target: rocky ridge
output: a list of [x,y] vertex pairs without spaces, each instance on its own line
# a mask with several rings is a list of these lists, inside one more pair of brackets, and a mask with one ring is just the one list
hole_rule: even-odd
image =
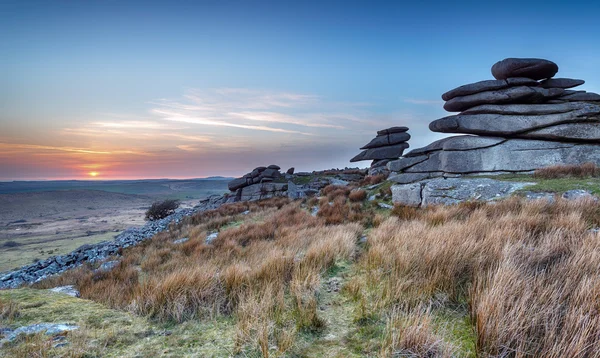
[[458,133],[466,135],[448,137],[421,148],[414,149],[399,160],[391,161],[386,165],[392,173],[390,180],[403,184],[439,177],[453,177],[469,174],[525,173],[547,166],[563,164],[582,164],[586,162],[600,163],[600,95],[592,92],[569,90],[585,83],[584,79],[552,78],[558,71],[558,66],[551,61],[539,59],[524,59],[508,58],[497,63],[491,68],[495,79],[464,85],[444,93],[442,97],[446,102],[444,107],[447,111],[460,113],[432,121],[429,127],[431,131],[445,133]]

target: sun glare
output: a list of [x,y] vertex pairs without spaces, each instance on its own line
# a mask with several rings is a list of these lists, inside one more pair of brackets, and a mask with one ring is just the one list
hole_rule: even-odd
[[94,172],[89,172],[89,175],[92,177],[96,177],[100,174],[98,172],[92,171]]

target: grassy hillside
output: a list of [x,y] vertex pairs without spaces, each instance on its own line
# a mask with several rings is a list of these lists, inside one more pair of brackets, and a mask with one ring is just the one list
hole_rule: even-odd
[[[484,356],[553,357],[600,356],[600,321],[596,299],[600,288],[600,238],[594,228],[600,227],[600,205],[594,201],[526,201],[514,198],[493,204],[469,203],[448,207],[382,209],[367,196],[380,192],[380,200],[389,201],[389,184],[383,184],[368,193],[343,187],[325,187],[322,198],[293,202],[283,198],[254,203],[235,203],[191,217],[141,245],[124,251],[120,264],[111,272],[96,272],[91,264],[35,285],[33,289],[0,291],[0,309],[5,306],[2,324],[16,327],[30,322],[47,321],[78,324],[83,328],[66,334],[69,345],[48,350],[46,356],[92,356],[315,357],[467,357]],[[0,351],[6,356],[33,354],[49,346],[50,337],[36,336],[9,344]],[[63,298],[42,289],[72,283],[80,289],[83,299]],[[207,234],[218,231],[218,237],[210,246],[204,242]],[[190,240],[180,245],[172,241],[186,236]],[[314,207],[320,208],[316,216],[311,215]]]

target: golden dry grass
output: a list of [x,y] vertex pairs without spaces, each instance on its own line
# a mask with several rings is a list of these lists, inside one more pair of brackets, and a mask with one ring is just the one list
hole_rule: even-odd
[[[263,356],[298,355],[299,340],[320,336],[328,323],[319,308],[324,276],[340,262],[351,262],[351,275],[341,292],[353,306],[355,331],[379,325],[383,327],[374,350],[371,344],[356,348],[359,355],[438,357],[460,356],[561,357],[600,357],[600,318],[597,298],[600,292],[600,236],[589,230],[600,225],[600,205],[593,201],[526,201],[516,198],[490,204],[472,203],[443,207],[412,208],[397,206],[388,214],[377,213],[368,205],[351,199],[351,188],[328,186],[319,201],[293,202],[283,199],[232,205],[191,217],[139,246],[124,251],[120,264],[110,272],[96,273],[91,266],[86,266],[41,283],[38,288],[73,283],[79,288],[83,297],[161,321],[211,320],[219,316],[235,317],[235,352],[243,354],[249,349]],[[440,321],[439,312],[449,308],[464,312],[474,347],[466,349]],[[209,246],[204,241],[206,234],[219,230],[219,237]],[[307,210],[315,204],[319,204],[319,214],[314,218]],[[357,240],[367,230],[367,245],[357,245]],[[179,237],[189,237],[185,244],[172,244]],[[341,345],[347,342],[345,337],[339,337]]]
[[598,177],[600,174],[600,168],[594,163],[589,162],[579,165],[559,165],[538,169],[533,174],[534,178],[548,179],[565,178],[581,178]]

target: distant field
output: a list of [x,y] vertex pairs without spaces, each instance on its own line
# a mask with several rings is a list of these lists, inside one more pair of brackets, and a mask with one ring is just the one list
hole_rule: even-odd
[[101,182],[89,181],[0,182],[0,273],[53,255],[67,253],[84,244],[94,243],[112,239],[127,227],[144,225],[144,213],[153,201],[169,198],[182,200],[182,207],[191,207],[197,204],[198,199],[215,194],[221,194],[227,191],[227,180],[157,180],[139,181],[105,181]]

